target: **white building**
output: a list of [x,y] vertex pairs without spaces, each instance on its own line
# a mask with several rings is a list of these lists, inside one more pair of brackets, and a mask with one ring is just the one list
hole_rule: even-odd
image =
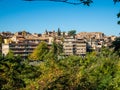
[[63,44],[64,54],[67,55],[81,55],[86,54],[86,42],[82,39],[78,39],[71,37],[67,37],[66,39],[65,37]]

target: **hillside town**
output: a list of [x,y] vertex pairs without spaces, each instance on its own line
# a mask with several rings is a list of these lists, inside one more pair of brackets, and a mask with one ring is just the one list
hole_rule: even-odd
[[0,50],[2,54],[6,56],[10,50],[14,53],[15,56],[19,56],[18,55],[24,58],[27,58],[29,54],[31,54],[36,47],[43,41],[47,43],[50,48],[53,42],[60,43],[63,47],[63,55],[67,56],[70,55],[74,55],[83,56],[87,54],[85,53],[92,51],[92,50],[99,51],[101,51],[100,50],[102,46],[109,47],[114,39],[115,41],[116,36],[106,36],[104,33],[100,32],[81,32],[71,35],[70,36],[69,32],[61,32],[58,28],[58,31],[48,31],[46,30],[43,34],[33,33],[33,34],[29,32],[23,31],[18,32],[14,33],[10,32],[2,32],[0,33],[1,39],[1,50]]

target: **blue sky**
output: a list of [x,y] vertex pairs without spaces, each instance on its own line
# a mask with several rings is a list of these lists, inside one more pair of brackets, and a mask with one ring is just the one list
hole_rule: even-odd
[[43,33],[46,29],[49,31],[55,30],[56,32],[59,27],[61,30],[66,32],[70,30],[76,30],[78,34],[78,32],[102,32],[106,34],[107,35],[118,35],[120,32],[120,25],[117,25],[117,21],[119,20],[116,15],[120,10],[120,3],[114,5],[113,0],[93,0],[94,2],[90,7],[82,5],[72,5],[64,3],[51,2],[47,1],[38,1],[28,2],[20,0],[0,0],[0,32],[5,31],[15,32],[25,30],[32,33]]

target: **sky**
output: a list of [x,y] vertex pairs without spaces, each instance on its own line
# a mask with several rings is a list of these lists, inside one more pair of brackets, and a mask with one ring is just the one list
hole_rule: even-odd
[[114,35],[118,36],[120,32],[120,25],[117,24],[117,21],[120,20],[120,19],[117,18],[117,13],[120,12],[120,3],[118,3],[114,5],[113,0],[92,0],[94,1],[90,6],[78,5],[73,5],[60,2],[44,1],[45,0],[39,1],[31,1],[31,2],[20,0],[0,0],[0,32],[6,31],[15,32],[22,31],[24,30],[33,33],[44,33],[46,29],[48,31],[53,31],[53,30],[57,31],[59,27],[61,31],[67,32],[71,30],[75,30],[78,32],[76,33],[83,32],[102,32],[106,34],[104,35]]

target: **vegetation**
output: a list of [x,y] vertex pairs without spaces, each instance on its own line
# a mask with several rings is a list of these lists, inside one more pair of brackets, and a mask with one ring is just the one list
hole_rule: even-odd
[[31,84],[29,83],[31,82],[41,74],[40,71],[39,71],[37,66],[35,67],[36,66],[31,66],[27,63],[27,59],[26,61],[24,61],[19,57],[14,57],[12,53],[13,52],[9,52],[9,54],[5,57],[4,58],[1,54],[0,57],[0,90],[20,90],[21,88],[25,88],[27,84]]
[[54,90],[58,89],[63,90],[119,90],[120,88],[119,84],[120,80],[120,74],[119,76],[120,71],[120,67],[119,69],[120,64],[120,60],[119,56],[112,51],[107,48],[103,48],[101,52],[100,53],[96,52],[89,53],[85,58],[83,58],[79,56],[70,56],[60,60],[52,59],[47,60],[44,62],[40,63],[40,65],[41,75],[33,82],[24,89],[28,89],[32,88],[32,90]]
[[113,41],[111,46],[113,47],[115,53],[116,52],[120,57],[120,37],[117,37],[115,41]]
[[[45,0],[48,1],[61,2],[69,4],[77,5],[82,4],[89,6],[92,2],[93,4],[93,1],[91,0],[78,0],[78,2],[74,2],[67,0]],[[23,0],[26,1],[37,1],[35,0]],[[42,1],[44,0],[40,0],[38,1]]]
[[61,36],[61,32],[60,28],[58,28],[57,35],[60,36]]
[[76,32],[76,30],[70,30],[69,32],[68,30],[68,35],[71,36],[75,36]]
[[120,80],[120,58],[118,54],[114,52],[114,50],[108,48],[104,48],[99,52],[92,52],[87,54],[85,58],[78,56],[70,56],[59,59],[56,57],[61,53],[58,48],[58,43],[57,45],[54,41],[53,45],[47,54],[44,53],[44,57],[39,55],[41,54],[42,56],[44,51],[49,50],[45,48],[44,47],[45,50],[43,50],[43,46],[46,47],[44,42],[43,42],[38,46],[38,50],[34,50],[36,51],[32,52],[39,56],[38,60],[42,60],[44,58],[44,60],[37,65],[30,65],[28,60],[23,60],[19,57],[14,57],[12,52],[10,51],[8,55],[4,57],[0,55],[0,89],[3,90],[52,90],[101,90],[119,90],[120,88],[120,84],[119,86]]
[[29,59],[34,60],[38,60],[43,61],[45,58],[46,53],[47,54],[49,49],[48,48],[47,43],[43,42],[41,42],[38,46],[29,57]]
[[[120,18],[120,11],[117,15],[118,18]],[[119,26],[120,25],[120,21],[118,21]]]
[[[66,0],[45,0],[47,1],[60,2],[66,3],[69,4],[77,5],[81,4],[89,6],[92,2],[93,3],[94,0],[78,0],[76,3],[75,0],[74,1]],[[113,1],[115,4],[119,2],[120,2],[120,0],[113,0]],[[23,0],[26,1],[37,1],[35,0]],[[40,1],[45,1],[43,0],[37,0]]]

